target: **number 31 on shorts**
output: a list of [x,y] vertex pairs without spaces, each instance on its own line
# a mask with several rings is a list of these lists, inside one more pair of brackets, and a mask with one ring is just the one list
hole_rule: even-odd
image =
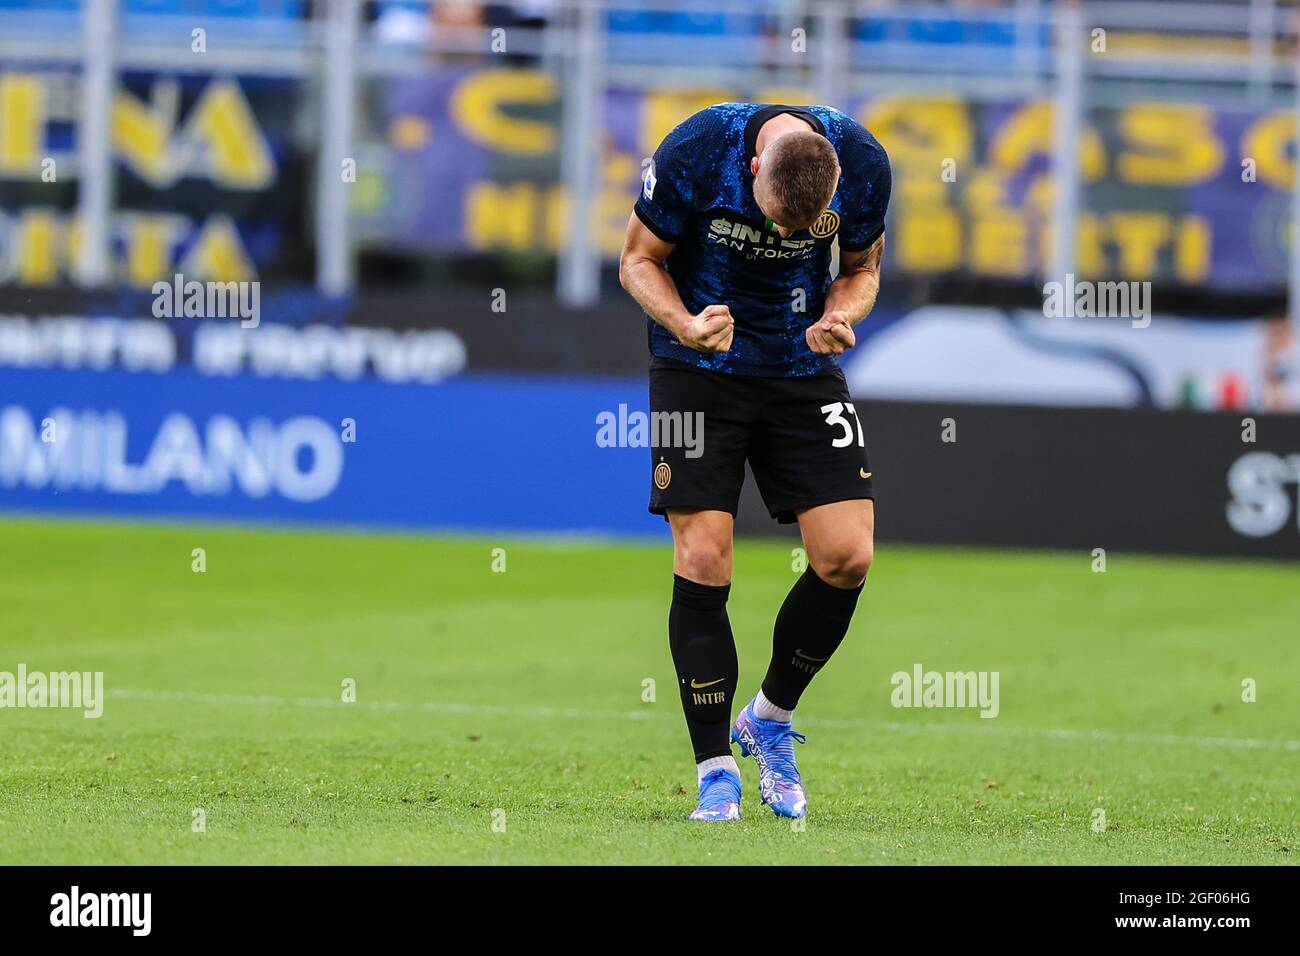
[[[832,447],[841,448],[851,445],[854,437],[854,425],[856,425],[857,446],[865,447],[862,425],[853,404],[844,402],[834,402],[820,407],[820,412],[826,415],[825,422],[830,425],[843,428],[843,435],[832,440]],[[852,424],[844,415],[845,410],[854,418]]]

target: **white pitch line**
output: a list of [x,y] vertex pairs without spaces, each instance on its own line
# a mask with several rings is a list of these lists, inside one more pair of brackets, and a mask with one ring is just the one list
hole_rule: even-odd
[[[388,701],[364,701],[348,704],[334,698],[288,697],[265,695],[240,695],[179,691],[117,689],[108,691],[108,697],[128,700],[222,704],[283,705],[329,709],[359,708],[386,711],[412,711],[433,713],[549,719],[581,719],[654,720],[664,715],[643,709],[629,711],[534,706]],[[897,732],[924,733],[971,733],[1043,738],[1060,740],[1148,744],[1166,744],[1292,752],[1300,752],[1300,740],[1206,736],[1066,729],[1038,729],[990,725],[983,719],[973,723],[937,723],[917,724],[834,718],[801,718],[799,724],[809,726],[880,729]]]
[[386,711],[417,711],[434,713],[547,718],[643,720],[657,718],[657,714],[647,711],[627,711],[453,703],[391,701],[359,701],[348,705],[335,698],[287,697],[268,695],[234,695],[199,692],[117,689],[108,691],[107,697],[146,701],[194,702],[220,704],[286,705],[330,709],[345,709],[350,707]]

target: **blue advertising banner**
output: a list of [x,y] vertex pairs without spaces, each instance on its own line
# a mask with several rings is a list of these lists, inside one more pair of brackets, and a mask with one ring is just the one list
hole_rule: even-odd
[[482,531],[503,529],[574,533],[665,534],[665,524],[646,512],[648,450],[599,440],[601,416],[645,411],[645,382],[618,380],[537,380],[521,377],[463,376],[433,387],[379,382],[221,380],[181,370],[165,375],[4,370],[0,372],[0,510],[56,512]]
[[[187,369],[166,373],[0,370],[0,512],[233,521],[483,533],[667,537],[666,524],[645,511],[649,480],[644,380],[464,374],[435,385],[207,377]],[[868,401],[859,404],[877,476],[879,538],[892,541],[1147,551],[1300,558],[1300,419],[1292,416],[1139,410]],[[796,534],[772,523],[751,482],[741,497],[738,534]],[[937,439],[942,422],[960,420],[961,443]],[[1112,481],[1098,478],[1097,464],[1120,461],[1125,467]]]

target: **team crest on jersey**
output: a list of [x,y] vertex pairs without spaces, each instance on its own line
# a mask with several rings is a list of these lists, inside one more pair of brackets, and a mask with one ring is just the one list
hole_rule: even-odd
[[663,490],[667,489],[671,482],[672,475],[670,466],[665,462],[661,460],[656,466],[654,470],[654,481],[656,486],[659,490]]
[[652,158],[647,162],[643,179],[643,196],[648,201],[652,200],[656,183],[655,166]]
[[818,239],[824,239],[834,234],[840,226],[840,215],[832,209],[825,209],[809,229],[811,235]]

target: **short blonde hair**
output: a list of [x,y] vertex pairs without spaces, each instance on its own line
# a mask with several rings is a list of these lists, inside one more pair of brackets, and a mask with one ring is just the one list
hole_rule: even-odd
[[836,190],[840,173],[837,153],[827,138],[812,131],[790,132],[777,138],[764,151],[761,168],[767,171],[770,194],[781,215],[780,225],[794,230],[810,227],[828,206]]

